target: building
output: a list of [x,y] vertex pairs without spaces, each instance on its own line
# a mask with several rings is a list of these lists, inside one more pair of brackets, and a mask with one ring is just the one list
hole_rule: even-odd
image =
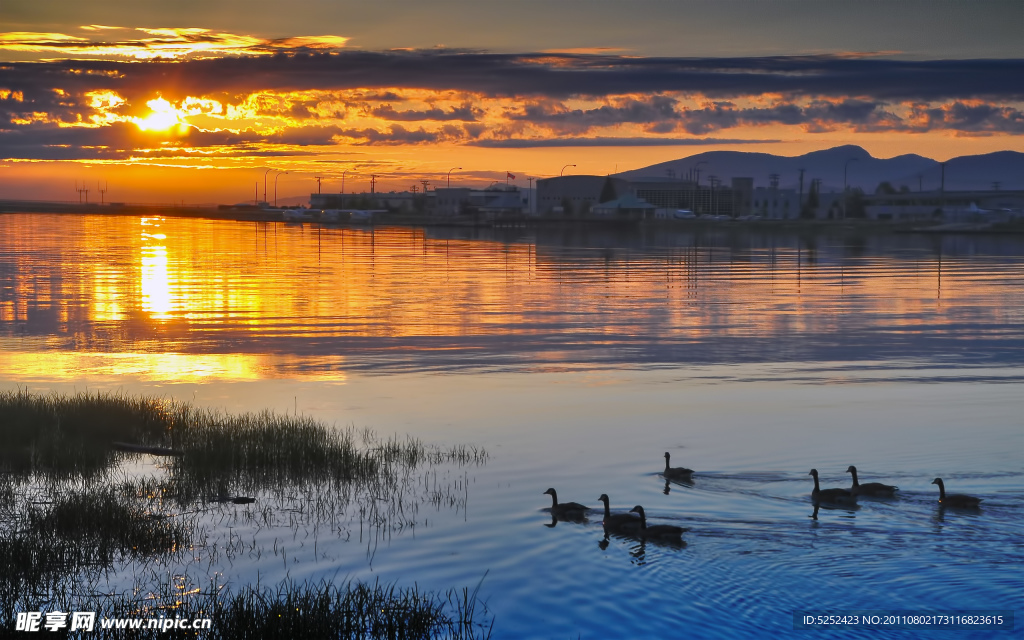
[[593,205],[591,215],[596,218],[624,221],[637,221],[650,219],[655,217],[656,206],[629,194],[627,194],[620,198],[610,201]]
[[430,192],[434,198],[430,211],[434,215],[446,217],[459,216],[472,216],[487,219],[496,219],[509,216],[517,217],[522,215],[529,205],[528,198],[517,186],[495,183],[484,189],[456,188],[439,188]]
[[753,188],[751,196],[751,207],[749,215],[753,215],[769,219],[794,219],[800,216],[800,205],[798,192],[793,189],[782,189],[772,186]]
[[936,191],[865,195],[863,198],[866,218],[883,221],[920,221],[939,220],[953,222],[983,222],[1002,221],[1024,217],[1024,191]]
[[539,216],[562,215],[572,217],[589,215],[594,205],[599,204],[602,200],[610,201],[628,193],[628,181],[608,176],[580,175],[572,175],[541,179],[536,181],[536,210]]

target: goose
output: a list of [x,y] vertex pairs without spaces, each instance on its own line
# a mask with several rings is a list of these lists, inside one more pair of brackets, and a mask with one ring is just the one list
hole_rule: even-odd
[[978,498],[962,494],[946,494],[942,478],[935,478],[931,484],[937,484],[940,491],[939,503],[944,506],[966,508],[978,507],[982,500]]
[[861,484],[858,481],[858,476],[856,467],[852,465],[848,467],[847,472],[852,474],[853,482],[852,486],[850,490],[853,495],[878,496],[887,496],[891,497],[898,488],[897,486],[887,485],[876,482]]
[[611,514],[609,506],[609,498],[607,494],[603,494],[598,498],[604,505],[604,510],[603,523],[605,528],[610,531],[629,532],[635,532],[640,529],[641,521],[639,518],[630,514]]
[[680,467],[672,468],[670,466],[670,452],[665,452],[665,467],[663,474],[666,478],[673,479],[690,480],[693,473],[692,469]]
[[814,488],[811,494],[812,500],[816,502],[821,501],[825,502],[850,503],[855,502],[856,498],[849,490],[840,488],[820,489],[818,473],[817,469],[811,469],[808,475],[814,476]]
[[549,488],[543,493],[552,496],[552,505],[550,510],[553,516],[560,517],[582,517],[589,508],[576,502],[558,503],[557,498],[557,494],[554,488]]
[[648,527],[646,524],[646,519],[644,510],[642,506],[636,505],[631,511],[639,514],[640,527],[637,532],[640,537],[651,539],[680,542],[682,533],[689,530],[689,529],[671,525],[656,525]]

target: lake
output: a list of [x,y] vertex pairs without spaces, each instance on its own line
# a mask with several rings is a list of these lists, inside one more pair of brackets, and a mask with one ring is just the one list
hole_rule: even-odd
[[[449,498],[419,501],[411,526],[371,534],[357,517],[331,527],[286,515],[296,506],[270,502],[277,520],[257,522],[248,508],[227,504],[203,516],[212,559],[165,569],[199,583],[213,575],[229,583],[359,579],[438,589],[479,587],[498,638],[807,636],[793,627],[793,611],[1015,611],[1017,632],[1024,603],[1024,449],[1021,391],[1024,374],[1024,236],[956,236],[758,229],[572,228],[491,229],[351,228],[155,217],[0,214],[0,388],[43,392],[110,391],[161,396],[230,412],[275,411],[435,444],[480,446],[490,454],[483,464],[438,466],[411,480],[414,491]],[[559,499],[595,507],[606,492],[616,513],[643,504],[650,523],[689,527],[682,546],[604,535],[599,513],[582,522],[552,522],[547,487],[557,488]],[[812,504],[810,469],[817,468],[826,487],[850,486],[849,465],[857,465],[861,481],[899,485],[896,499],[863,498],[852,508]],[[983,498],[981,509],[940,508],[932,478],[944,477],[947,489]],[[692,482],[667,483],[660,473],[667,450],[674,465],[696,469]],[[931,631],[939,637],[1008,637],[1012,631]],[[849,631],[849,637],[919,637],[919,631]],[[160,460],[143,456],[128,472],[161,474]],[[110,585],[128,584],[114,571]]]

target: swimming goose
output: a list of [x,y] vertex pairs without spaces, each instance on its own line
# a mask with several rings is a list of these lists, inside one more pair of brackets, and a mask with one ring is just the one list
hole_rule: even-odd
[[646,519],[644,510],[642,506],[636,505],[631,511],[639,514],[640,527],[636,534],[644,538],[681,542],[681,534],[689,529],[671,525],[656,525],[648,527],[646,524]]
[[847,472],[852,474],[853,483],[850,490],[853,495],[878,496],[887,496],[891,497],[898,488],[897,486],[887,485],[876,482],[861,484],[858,481],[858,476],[856,467],[852,465],[848,467]]
[[944,506],[966,508],[978,507],[982,500],[978,498],[962,494],[946,494],[942,478],[935,478],[931,484],[937,484],[940,491],[939,503]]
[[603,523],[605,528],[610,531],[627,532],[635,532],[640,529],[641,521],[639,518],[630,514],[611,514],[609,504],[609,498],[607,494],[603,494],[598,498],[604,505],[604,510]]
[[563,517],[582,517],[588,509],[586,506],[574,502],[558,503],[556,489],[550,488],[543,493],[552,496],[552,505],[550,511],[554,516]]
[[685,468],[681,467],[673,468],[670,467],[670,453],[665,451],[665,468],[662,474],[667,478],[685,480],[690,480],[693,473],[692,469]]
[[842,503],[852,503],[856,501],[856,497],[848,490],[840,488],[820,489],[818,473],[817,469],[811,469],[809,473],[814,479],[814,488],[811,494],[812,500],[815,501]]

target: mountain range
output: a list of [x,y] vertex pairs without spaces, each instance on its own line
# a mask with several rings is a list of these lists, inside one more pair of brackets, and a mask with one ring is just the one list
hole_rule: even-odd
[[[821,179],[821,192],[842,192],[845,167],[847,185],[872,193],[881,182],[887,181],[897,189],[904,185],[912,191],[940,189],[942,169],[938,161],[918,155],[910,154],[883,159],[873,157],[864,148],[854,145],[846,145],[793,157],[780,156],[764,153],[727,151],[712,151],[617,174],[621,178],[671,177],[686,178],[699,162],[700,182],[707,185],[709,176],[718,176],[726,186],[732,177],[753,177],[755,187],[768,187],[770,174],[779,174],[779,188],[798,188],[800,169],[804,169],[804,191],[808,190],[812,179]],[[956,157],[945,162],[945,190],[990,190],[997,181],[1001,190],[1024,190],[1024,152],[1001,151],[987,154]]]

